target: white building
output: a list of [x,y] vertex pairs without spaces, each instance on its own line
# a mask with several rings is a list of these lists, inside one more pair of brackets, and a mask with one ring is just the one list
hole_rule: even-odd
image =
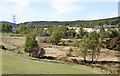
[[[87,32],[91,32],[96,31],[97,33],[101,31],[100,30],[99,28],[83,28],[83,30]],[[78,33],[80,29],[79,27],[68,27],[68,29],[73,29]],[[118,31],[120,29],[116,28],[111,28],[109,29],[114,29]],[[109,28],[105,28],[105,31],[109,30],[107,29]]]
[[[97,28],[92,29],[94,28],[83,28],[84,31],[89,32],[93,32],[94,31],[99,32],[99,29]],[[78,33],[80,29],[79,27],[68,27],[68,29],[73,29]]]
[[77,27],[68,27],[68,29],[72,29],[77,30],[79,28]]

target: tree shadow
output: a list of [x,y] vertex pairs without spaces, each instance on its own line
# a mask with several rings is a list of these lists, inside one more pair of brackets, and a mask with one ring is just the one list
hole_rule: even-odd
[[77,64],[83,64],[87,63],[92,64],[107,64],[111,63],[116,64],[120,64],[120,61],[94,61],[94,62],[87,60],[86,61],[82,60],[72,59],[73,62]]

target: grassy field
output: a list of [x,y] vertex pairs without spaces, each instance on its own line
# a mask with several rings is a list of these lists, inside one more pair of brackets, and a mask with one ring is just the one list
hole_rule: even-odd
[[17,56],[16,54],[5,52],[3,52],[2,55],[2,73],[5,74],[102,74],[102,73],[99,69],[99,72],[97,68],[97,70],[92,68],[81,65],[73,65],[58,63],[49,62],[45,61],[31,60],[33,59],[23,57],[19,55]]
[[[61,63],[61,60],[60,62],[56,60],[57,61],[51,60],[50,61],[47,59],[41,59],[40,61],[37,59],[33,60],[29,58],[27,53],[24,53],[23,48],[23,46],[25,42],[25,37],[23,36],[18,36],[10,34],[3,34],[0,39],[2,40],[2,45],[4,45],[6,49],[7,48],[6,52],[3,52],[3,66],[2,64],[3,69],[3,73],[6,74],[31,74],[29,73],[36,74],[69,74],[94,74],[98,73],[100,74],[104,72],[105,71],[107,71],[110,73],[111,72],[116,74],[117,73],[118,65],[119,64],[115,63],[97,64],[93,65],[96,67],[92,68],[89,66],[91,65],[86,66],[74,64],[74,66],[72,65],[68,65],[65,61]],[[80,56],[78,57],[74,56],[76,51],[80,49],[76,48],[78,47],[68,46],[52,45],[48,43],[43,43],[39,42],[39,41],[41,37],[36,38],[38,39],[39,46],[45,49],[46,53],[45,56],[49,56],[58,58],[58,60],[61,58],[66,56],[66,53],[70,47],[71,48],[75,51],[73,52],[72,53],[73,57],[67,57],[66,59],[69,61],[71,61],[71,59],[83,60],[84,59]],[[102,51],[101,52],[98,61],[118,61],[118,57],[117,56],[119,55],[117,51],[105,49],[104,48],[100,50]],[[91,57],[89,56],[88,55],[87,60],[91,60]],[[105,70],[103,71],[100,70],[100,69]],[[67,39],[70,40],[72,39]],[[17,54],[14,54],[15,53]],[[103,68],[100,68],[101,67]]]

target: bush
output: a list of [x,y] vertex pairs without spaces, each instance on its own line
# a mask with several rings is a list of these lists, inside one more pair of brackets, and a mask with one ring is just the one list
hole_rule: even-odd
[[79,37],[79,36],[76,32],[75,38],[78,39]]
[[67,51],[69,51],[69,53],[73,52],[72,48],[71,48]]
[[80,43],[79,49],[80,50],[76,52],[77,57],[78,56],[82,56],[84,58],[84,62],[86,62],[86,59],[88,51],[87,44],[87,40],[85,36]]
[[43,38],[38,38],[38,42],[42,43],[46,43],[47,42],[47,38],[45,37]]
[[76,34],[75,30],[69,29],[71,30],[68,30],[66,34],[68,38],[69,37],[72,38],[76,36]]
[[63,26],[59,26],[55,28],[51,36],[51,38],[52,42],[50,43],[57,45],[61,39],[61,38],[66,37],[66,35],[67,27]]
[[78,41],[74,41],[72,44],[72,46],[77,47],[79,47],[79,42]]
[[65,45],[65,40],[62,40],[61,43],[63,45]]
[[32,25],[26,25],[28,26],[21,24],[23,25],[19,25],[19,27],[16,31],[16,33],[21,34],[25,34],[29,32],[29,31],[33,31],[34,30],[34,26]]
[[11,32],[12,28],[12,25],[10,24],[1,24],[0,27],[1,25],[0,31],[4,32],[8,32],[6,33]]
[[120,36],[118,37],[112,38],[109,40],[107,40],[105,46],[106,44],[106,48],[113,50],[120,51]]
[[107,37],[112,38],[119,36],[119,34],[117,30],[111,30],[111,29],[107,31]]
[[31,49],[37,47],[38,47],[38,43],[36,39],[35,41],[36,37],[36,36],[34,32],[30,32],[26,34],[26,37],[24,46],[24,50],[25,52],[29,52],[30,50]]
[[78,33],[79,35],[79,37],[83,37],[84,35],[84,31],[82,27],[80,27],[80,29]]
[[53,44],[57,45],[61,39],[62,37],[62,32],[56,30],[56,31],[53,32],[51,36],[52,44]]
[[51,37],[47,37],[47,41],[48,43],[52,43],[52,41]]
[[72,48],[71,48],[67,51],[69,52],[65,55],[70,56],[71,56],[71,52],[73,52]]

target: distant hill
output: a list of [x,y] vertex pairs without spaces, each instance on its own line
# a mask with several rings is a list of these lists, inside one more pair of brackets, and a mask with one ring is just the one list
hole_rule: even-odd
[[[27,24],[38,25],[69,25],[69,24],[74,26],[75,25],[79,25],[77,24],[81,25],[84,25],[84,23],[87,25],[93,24],[94,25],[98,25],[103,23],[104,24],[109,24],[107,25],[116,24],[118,23],[118,17],[113,17],[115,18],[110,18],[95,20],[83,20],[69,21],[35,21],[20,23],[22,24],[29,25]],[[110,21],[111,21],[111,22],[110,23]]]
[[28,24],[35,25],[68,25],[75,26],[79,26],[92,27],[101,25],[105,24],[112,25],[117,25],[118,23],[118,18],[120,18],[120,17],[113,17],[115,18],[110,18],[95,20],[83,20],[69,21],[33,21],[16,24],[11,22],[4,21],[0,21],[0,23],[8,23],[12,24],[12,26],[17,28],[20,24],[30,25]]
[[5,21],[0,21],[0,24],[7,23],[7,24],[11,24],[13,26],[11,27],[17,28],[19,26],[16,24],[11,22]]
[[8,23],[14,25],[16,24],[11,22],[5,21],[0,21],[0,23]]

